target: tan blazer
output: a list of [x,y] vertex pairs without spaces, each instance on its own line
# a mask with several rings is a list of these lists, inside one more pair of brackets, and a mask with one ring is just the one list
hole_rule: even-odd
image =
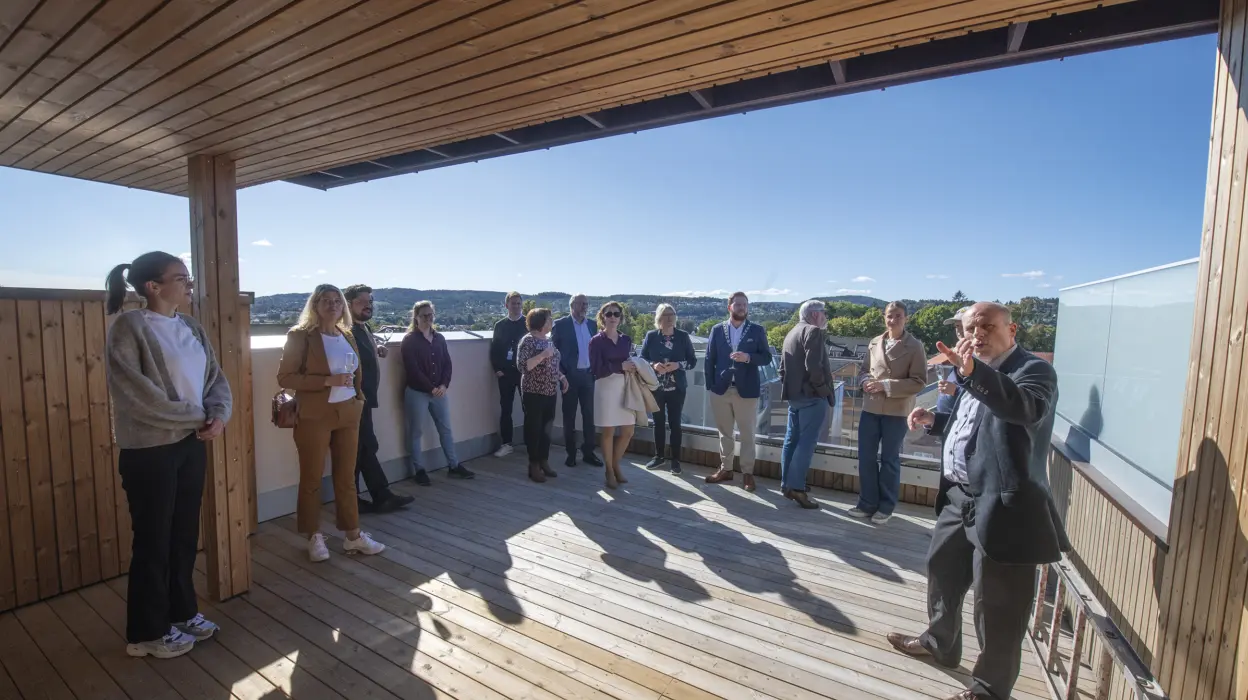
[[[293,329],[288,332],[279,367],[277,379],[280,387],[293,390],[298,401],[298,414],[301,419],[315,420],[327,414],[331,387],[325,386],[325,381],[331,374],[320,331],[316,329],[309,330]],[[354,373],[355,401],[363,401],[362,372],[358,365]],[[350,332],[345,332],[345,337],[358,356],[358,348]],[[300,371],[302,365],[305,371]]]
[[927,366],[925,349],[922,342],[907,331],[886,354],[883,334],[871,340],[860,378],[864,381],[871,378],[882,381],[887,389],[886,393],[873,394],[864,392],[863,411],[886,416],[907,416],[915,405],[915,396],[927,385]]

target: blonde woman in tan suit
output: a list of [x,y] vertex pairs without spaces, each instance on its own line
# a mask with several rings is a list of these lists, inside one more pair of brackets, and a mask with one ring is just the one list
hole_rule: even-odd
[[858,430],[860,496],[856,507],[848,511],[852,517],[869,518],[876,524],[887,523],[896,506],[900,489],[900,451],[907,432],[907,418],[915,403],[915,396],[926,386],[927,370],[925,349],[921,341],[906,331],[907,309],[901,302],[891,302],[885,309],[886,332],[872,340],[860,376],[864,399]]
[[326,455],[330,455],[338,528],[345,532],[344,549],[347,553],[378,554],[386,548],[359,529],[355,473],[360,420],[364,402],[357,347],[350,331],[352,322],[344,296],[337,287],[322,283],[310,296],[296,326],[288,332],[279,368],[278,385],[294,391],[298,407],[298,422],[294,430],[294,439],[299,456],[300,472],[297,511],[297,528],[308,540],[308,555],[315,563],[329,558],[325,537],[320,528],[320,488]]

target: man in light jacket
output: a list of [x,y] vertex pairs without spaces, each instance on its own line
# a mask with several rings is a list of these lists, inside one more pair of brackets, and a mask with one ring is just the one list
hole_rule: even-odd
[[891,517],[899,498],[901,469],[900,452],[907,430],[906,418],[915,405],[915,396],[926,386],[927,370],[925,349],[922,342],[906,331],[907,309],[899,302],[890,302],[885,309],[886,332],[872,340],[860,376],[864,399],[858,430],[860,493],[857,506],[848,512],[852,517],[869,518],[877,524],[883,524]]
[[781,362],[782,397],[788,404],[787,424],[781,459],[782,494],[806,509],[818,509],[818,504],[808,498],[806,479],[815,448],[827,417],[833,385],[828,355],[825,344],[827,322],[825,305],[822,301],[812,300],[802,304],[799,310],[800,321],[785,337]]

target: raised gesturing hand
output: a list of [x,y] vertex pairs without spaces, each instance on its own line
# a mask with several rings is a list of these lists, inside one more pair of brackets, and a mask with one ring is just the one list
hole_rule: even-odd
[[971,337],[965,337],[958,342],[954,348],[950,348],[941,341],[937,341],[937,350],[944,355],[945,359],[956,369],[961,376],[966,377],[970,375],[974,367],[973,346]]

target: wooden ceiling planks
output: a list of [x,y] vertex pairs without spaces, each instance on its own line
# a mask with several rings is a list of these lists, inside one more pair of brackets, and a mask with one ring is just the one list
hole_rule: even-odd
[[186,192],[185,157],[197,153],[227,153],[239,163],[239,185],[251,185],[776,71],[1101,4],[1082,0],[475,0],[259,0],[104,0],[97,2],[7,0],[0,15],[0,164],[174,193]]
[[[560,108],[559,99],[620,82],[622,73],[639,76],[656,71],[656,60],[682,71],[699,59],[715,59],[798,39],[824,36],[845,25],[845,37],[879,37],[877,21],[925,23],[928,14],[953,12],[959,24],[969,20],[965,13],[980,12],[954,0],[943,0],[939,9],[901,18],[881,18],[878,3],[862,0],[833,6],[829,3],[798,2],[776,11],[774,2],[738,2],[701,9],[657,24],[642,24],[637,31],[620,32],[592,43],[572,43],[580,37],[569,39],[572,49],[516,65],[511,52],[466,62],[435,78],[427,74],[421,76],[419,86],[435,88],[413,95],[407,86],[394,86],[342,119],[333,119],[335,111],[313,113],[301,119],[284,119],[266,132],[253,132],[244,139],[206,146],[234,153],[243,168],[259,157],[278,157],[293,148],[323,150],[327,140],[341,140],[362,132],[371,133],[412,125],[436,127],[444,123],[476,119],[481,109],[499,112],[553,104]],[[130,186],[148,187],[180,176],[180,156],[148,170],[146,177],[124,176],[109,180]],[[455,135],[464,138],[500,130],[488,122],[479,133],[462,131]],[[635,94],[626,83],[617,90],[614,99]],[[663,10],[673,10],[678,2],[663,0]],[[399,98],[378,106],[374,103],[394,94]],[[687,46],[701,47],[695,52],[678,53]],[[1017,2],[996,0],[995,5],[1008,6]],[[1041,2],[1048,8],[1061,3]],[[164,178],[151,177],[152,173],[164,173]],[[522,45],[516,51],[534,50]]]
[[[362,127],[369,135],[350,138],[356,129],[335,130],[328,136],[293,142],[298,144],[253,155],[244,155],[240,163],[239,180],[250,185],[278,178],[293,168],[308,172],[398,153],[459,139],[494,133],[576,113],[588,113],[627,102],[693,90],[717,82],[751,77],[779,69],[819,63],[879,47],[879,39],[853,42],[853,29],[840,32],[821,32],[793,42],[710,60],[694,66],[680,65],[658,73],[598,88],[588,83],[551,88],[498,104],[486,115],[454,113],[415,119],[406,114]],[[1050,14],[1051,2],[1040,12],[1005,11],[978,18],[974,26],[981,29]],[[926,41],[932,34],[931,27],[888,36],[887,46]],[[943,34],[964,32],[969,24],[963,19],[936,28]],[[162,187],[172,182],[172,176],[162,180],[138,181],[138,186]],[[325,162],[322,154],[332,149],[340,158],[331,164]],[[702,50],[702,56],[719,57],[720,52],[716,47]],[[577,102],[560,101],[561,96],[575,90]],[[830,45],[842,50],[835,56],[827,56]],[[613,79],[625,77],[627,70],[611,74]],[[748,42],[737,42],[738,49],[748,49]],[[512,120],[500,124],[500,114]],[[677,59],[664,59],[673,66]],[[413,125],[399,128],[400,122]],[[622,101],[620,94],[632,97]]]

